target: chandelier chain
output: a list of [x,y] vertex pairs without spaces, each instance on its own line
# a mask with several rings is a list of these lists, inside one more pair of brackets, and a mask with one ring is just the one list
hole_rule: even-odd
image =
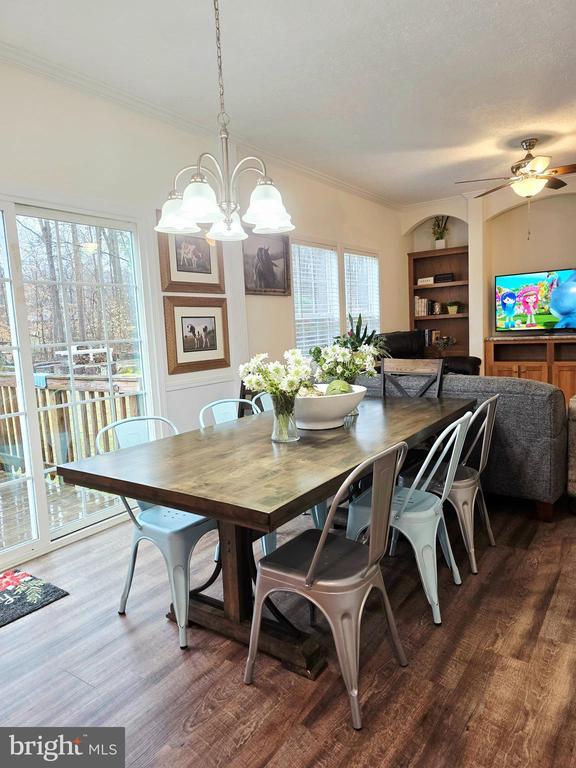
[[219,89],[220,111],[218,117],[219,124],[223,126],[227,126],[229,122],[229,117],[225,109],[223,72],[222,59],[221,34],[220,25],[219,0],[213,0],[215,18],[216,38],[216,47]]

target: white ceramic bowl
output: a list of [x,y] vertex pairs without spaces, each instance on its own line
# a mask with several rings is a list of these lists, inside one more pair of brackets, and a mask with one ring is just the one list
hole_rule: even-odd
[[[314,430],[330,429],[342,426],[344,422],[344,418],[356,408],[366,394],[366,387],[353,384],[353,391],[345,394],[327,395],[319,397],[296,397],[295,408],[295,416],[297,427],[301,429]],[[326,392],[327,384],[317,384],[318,389]]]

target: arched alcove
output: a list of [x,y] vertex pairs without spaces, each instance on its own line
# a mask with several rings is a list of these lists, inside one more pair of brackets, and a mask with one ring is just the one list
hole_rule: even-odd
[[412,226],[410,230],[404,235],[406,248],[409,252],[426,250],[434,248],[435,244],[432,232],[432,228],[433,220],[436,215],[441,216],[449,215],[446,247],[458,247],[468,245],[468,225],[466,221],[458,217],[440,212],[439,213],[428,216]]

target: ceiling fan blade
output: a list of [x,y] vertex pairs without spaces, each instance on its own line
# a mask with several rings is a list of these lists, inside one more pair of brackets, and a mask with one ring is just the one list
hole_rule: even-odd
[[576,172],[576,164],[570,164],[568,165],[561,166],[554,168],[548,169],[546,173],[553,173],[557,175],[562,175],[574,173]]
[[459,181],[455,182],[456,184],[469,183],[497,180],[504,180],[510,178],[508,177],[491,177],[487,178]]
[[561,179],[555,177],[551,177],[545,186],[548,188],[556,190],[561,188],[567,185],[566,182]]
[[545,156],[537,156],[529,161],[529,163],[522,168],[523,172],[531,171],[538,173],[543,173],[548,167],[551,161],[551,157]]
[[508,182],[486,191],[480,194],[475,196],[475,198],[479,198],[492,193],[503,188],[508,187],[509,187],[511,183],[510,179]]

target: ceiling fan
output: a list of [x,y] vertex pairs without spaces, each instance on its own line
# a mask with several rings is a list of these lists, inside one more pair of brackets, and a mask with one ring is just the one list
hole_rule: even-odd
[[523,159],[511,166],[512,177],[495,177],[454,182],[458,184],[484,181],[503,180],[505,182],[476,196],[482,197],[505,187],[511,187],[515,193],[522,197],[530,198],[537,194],[545,187],[556,190],[566,186],[566,182],[557,177],[568,174],[576,173],[576,164],[572,164],[550,168],[551,157],[545,156],[534,156],[532,152],[539,140],[535,138],[528,138],[521,141],[521,146],[527,153]]

